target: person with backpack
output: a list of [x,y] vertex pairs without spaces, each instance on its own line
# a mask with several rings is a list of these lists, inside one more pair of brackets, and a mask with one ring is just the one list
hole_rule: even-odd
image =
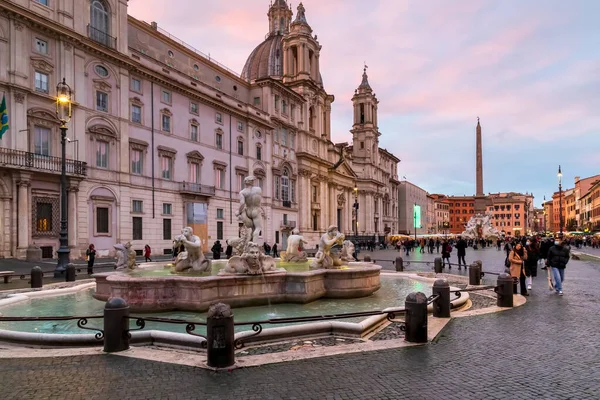
[[458,266],[459,271],[461,268],[461,263],[464,264],[466,270],[467,266],[465,259],[466,253],[467,243],[460,235],[457,242],[455,246],[457,248]]
[[213,254],[213,259],[215,260],[219,260],[222,252],[223,250],[222,246],[219,240],[215,241],[211,249],[211,250]]

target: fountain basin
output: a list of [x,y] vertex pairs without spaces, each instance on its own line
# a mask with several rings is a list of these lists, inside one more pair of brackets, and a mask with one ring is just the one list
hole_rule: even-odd
[[155,277],[133,276],[123,272],[115,272],[95,274],[96,286],[95,298],[104,301],[111,297],[119,297],[127,301],[132,311],[149,312],[177,310],[205,312],[214,302],[224,302],[233,307],[241,307],[263,305],[269,303],[308,303],[321,298],[355,298],[369,296],[381,288],[380,277],[381,266],[358,262],[348,264],[347,268],[340,269],[312,270],[301,272],[291,272],[280,270],[262,275],[238,275],[196,276],[174,275]]

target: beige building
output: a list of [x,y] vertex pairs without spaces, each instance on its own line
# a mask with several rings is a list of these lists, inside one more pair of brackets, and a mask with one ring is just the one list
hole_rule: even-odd
[[[69,124],[67,151],[69,242],[72,258],[81,257],[88,244],[93,242],[101,255],[109,254],[116,243],[129,241],[138,252],[148,243],[156,255],[171,251],[173,237],[183,226],[191,225],[207,250],[213,241],[237,236],[239,224],[235,215],[238,193],[246,176],[255,175],[263,189],[264,228],[261,239],[284,248],[291,229],[299,227],[312,246],[331,223],[350,236],[358,226],[358,234],[373,237],[397,229],[397,157],[380,147],[376,99],[365,72],[353,98],[354,118],[348,124],[354,139],[350,146],[331,143],[330,114],[334,97],[325,90],[319,63],[321,47],[307,20],[304,8],[299,4],[295,18],[286,1],[278,0],[268,6],[267,37],[250,55],[240,75],[158,27],[127,15],[127,0],[4,0],[0,4],[0,89],[6,96],[10,128],[0,142],[0,235],[0,256],[23,258],[29,245],[41,246],[44,257],[53,257],[58,247],[61,149],[55,109],[56,84],[64,77],[73,90],[73,116]],[[354,216],[354,193],[358,196],[358,217]]]
[[493,224],[495,228],[507,235],[514,236],[522,236],[532,234],[534,219],[533,195],[511,192],[505,193],[491,193],[487,195],[490,200],[492,205],[488,207],[488,211],[493,215]]

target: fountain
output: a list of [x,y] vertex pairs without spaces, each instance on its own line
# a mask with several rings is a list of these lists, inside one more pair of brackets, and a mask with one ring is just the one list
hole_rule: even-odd
[[[261,205],[262,191],[260,187],[254,186],[255,178],[251,176],[245,179],[245,187],[240,193],[240,205],[236,214],[243,224],[239,238],[229,239],[228,243],[234,247],[234,255],[228,260],[205,260],[200,248],[200,241],[190,227],[185,227],[175,241],[177,246],[183,245],[186,250],[177,256],[174,266],[166,266],[156,262],[140,264],[135,271],[122,271],[95,274],[96,285],[95,298],[103,301],[115,296],[125,299],[133,311],[151,312],[172,310],[195,311],[206,311],[214,302],[224,302],[233,307],[245,307],[265,304],[288,303],[308,303],[321,298],[355,298],[369,296],[381,288],[380,275],[381,267],[372,263],[353,262],[353,247],[338,230],[336,226],[331,226],[321,238],[317,257],[310,263],[302,246],[306,243],[297,229],[288,241],[288,251],[282,261],[264,254],[258,241],[262,226]],[[331,251],[334,245],[343,245],[341,256]]]
[[489,213],[477,213],[469,220],[465,228],[465,231],[460,235],[466,238],[477,240],[486,239],[492,239],[497,238],[502,236],[501,232],[494,228],[491,222],[492,215]]

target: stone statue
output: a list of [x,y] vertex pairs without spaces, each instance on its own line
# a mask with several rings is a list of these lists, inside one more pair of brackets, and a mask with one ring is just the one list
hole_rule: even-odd
[[251,229],[250,241],[257,243],[258,236],[262,229],[261,207],[262,189],[258,186],[253,186],[255,180],[255,176],[249,176],[244,179],[245,187],[240,193],[240,204],[238,212],[236,214],[245,227]]
[[115,264],[115,269],[121,270],[127,268],[131,270],[136,269],[136,255],[135,251],[131,249],[131,244],[132,243],[128,242],[124,245],[120,243],[113,245],[117,252],[117,260]]
[[287,240],[287,246],[284,261],[289,262],[303,262],[307,261],[307,255],[305,250],[304,252],[304,244],[309,244],[299,233],[299,229],[295,227],[292,231],[292,235],[289,236]]
[[270,256],[265,255],[260,251],[261,247],[259,244],[252,242],[248,242],[245,252],[240,256],[233,256],[229,259],[226,267],[221,271],[227,273],[231,273],[255,275],[261,274],[267,272],[276,270],[275,260]]
[[183,272],[192,269],[193,271],[204,272],[210,270],[211,265],[209,261],[205,259],[204,255],[201,248],[201,242],[198,236],[194,235],[191,227],[186,227],[182,229],[182,234],[178,236],[174,239],[174,246],[178,248],[182,245],[184,246],[185,250],[177,254],[175,262],[175,272]]
[[489,213],[484,214],[477,214],[472,217],[468,222],[465,228],[465,231],[460,235],[467,238],[476,240],[485,239],[492,239],[500,237],[503,234],[493,227],[491,219],[492,219],[492,215]]
[[232,246],[232,256],[238,255],[238,256],[243,254],[248,242],[249,242],[249,238],[251,230],[243,226],[240,230],[240,237],[228,239],[226,242],[227,244]]
[[311,266],[313,268],[322,269],[326,269],[341,265],[342,263],[340,259],[335,254],[331,255],[331,248],[336,244],[340,245],[344,242],[345,235],[339,232],[337,226],[331,225],[325,234],[321,238],[319,244],[319,249]]
[[355,261],[354,255],[355,251],[355,246],[352,241],[346,240],[344,240],[342,245],[342,249],[340,259],[345,262],[348,262]]

